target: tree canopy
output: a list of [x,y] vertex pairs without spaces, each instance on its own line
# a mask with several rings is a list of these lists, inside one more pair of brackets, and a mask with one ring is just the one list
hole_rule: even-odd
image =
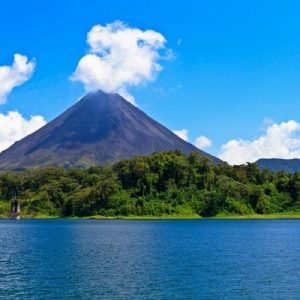
[[231,215],[260,214],[300,211],[300,173],[290,174],[282,172],[276,173],[265,170],[261,172],[255,163],[238,166],[230,166],[226,164],[214,165],[197,153],[185,155],[178,151],[152,153],[150,156],[141,156],[128,160],[121,161],[111,166],[99,166],[86,169],[67,169],[59,167],[49,167],[27,170],[20,172],[0,172],[0,215],[8,213],[9,201],[15,197],[22,199],[22,213],[56,215],[64,217],[71,216],[90,216],[94,215],[113,216],[143,215],[156,216],[178,214],[196,214],[207,217],[223,214]]

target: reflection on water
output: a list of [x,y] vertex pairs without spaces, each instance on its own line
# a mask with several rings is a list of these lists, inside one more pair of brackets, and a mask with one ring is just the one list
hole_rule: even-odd
[[243,299],[298,298],[300,289],[300,220],[210,220],[188,221],[132,221],[44,220],[1,220],[0,225],[0,298],[9,299],[139,299],[218,299],[222,298]]

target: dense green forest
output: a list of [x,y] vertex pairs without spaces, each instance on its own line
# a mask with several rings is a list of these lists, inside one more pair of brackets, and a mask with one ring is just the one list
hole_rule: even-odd
[[238,215],[261,214],[288,212],[300,212],[300,173],[288,174],[283,172],[275,173],[265,170],[261,172],[255,164],[250,164],[239,166],[230,166],[226,164],[214,165],[195,152],[187,156],[177,151],[152,154],[144,157],[137,157],[119,162],[111,166],[103,167],[92,167],[88,169],[66,169],[58,167],[51,167],[27,170],[20,172],[8,172],[0,174],[0,216],[9,215],[10,200],[17,196],[22,202],[22,213],[34,216],[41,214],[65,217],[72,216],[82,217],[95,215],[110,216],[147,216],[182,215],[196,215],[208,217],[219,215]]

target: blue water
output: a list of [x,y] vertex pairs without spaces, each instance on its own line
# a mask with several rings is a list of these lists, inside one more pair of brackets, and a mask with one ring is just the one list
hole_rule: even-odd
[[4,220],[0,222],[0,298],[7,299],[300,299],[300,220],[212,220],[186,221],[133,221],[23,220],[19,221]]

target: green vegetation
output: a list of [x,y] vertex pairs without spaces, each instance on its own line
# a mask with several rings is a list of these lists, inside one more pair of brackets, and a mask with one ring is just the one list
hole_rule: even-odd
[[156,153],[149,156],[141,157],[136,157],[130,160],[124,160],[111,166],[103,167],[94,167],[87,169],[66,169],[58,167],[51,167],[27,170],[20,172],[8,172],[0,174],[0,217],[8,216],[11,198],[17,197],[22,200],[22,214],[29,217],[79,217],[102,218],[175,218],[222,217],[226,218],[235,217],[250,217],[257,218],[261,216],[278,217],[298,217],[300,213],[300,173],[290,174],[282,172],[276,173],[265,170],[261,172],[255,164],[250,164],[234,167],[223,164],[215,166],[195,152],[187,156],[177,151]]

